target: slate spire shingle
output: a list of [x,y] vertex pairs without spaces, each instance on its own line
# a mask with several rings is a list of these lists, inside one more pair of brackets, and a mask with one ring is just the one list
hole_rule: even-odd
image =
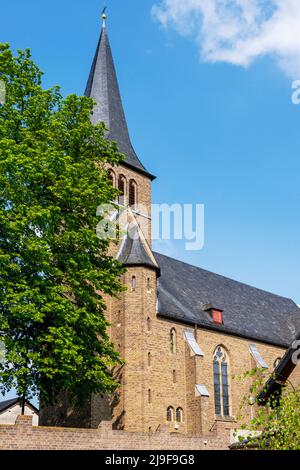
[[93,98],[96,103],[91,119],[93,123],[104,122],[109,131],[108,136],[110,140],[117,142],[120,150],[126,157],[124,164],[148,176],[152,179],[155,179],[144,167],[134,151],[129,134],[120,92],[115,68],[105,22],[104,22],[89,76],[85,92],[85,96]]

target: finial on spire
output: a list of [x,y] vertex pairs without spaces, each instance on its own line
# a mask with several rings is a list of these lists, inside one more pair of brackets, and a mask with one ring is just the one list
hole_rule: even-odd
[[104,6],[102,13],[102,18],[103,22],[102,27],[105,28],[106,28],[106,22],[107,16],[106,14],[107,6],[105,1]]

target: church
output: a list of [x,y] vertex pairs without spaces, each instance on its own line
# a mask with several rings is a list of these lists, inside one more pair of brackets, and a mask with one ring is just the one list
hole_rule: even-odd
[[[239,427],[238,417],[241,413],[241,402],[246,421],[255,415],[256,410],[251,395],[245,403],[252,379],[237,380],[247,372],[259,367],[268,377],[277,368],[293,340],[300,330],[300,309],[293,301],[154,252],[151,246],[151,221],[147,215],[151,214],[151,185],[155,177],[146,169],[134,150],[129,133],[107,31],[106,16],[103,14],[103,26],[84,94],[96,102],[92,119],[93,123],[104,122],[108,130],[108,138],[116,142],[125,159],[119,167],[107,168],[113,185],[120,190],[119,203],[127,213],[134,236],[126,236],[118,243],[112,243],[111,254],[119,259],[127,269],[121,280],[127,288],[118,298],[106,298],[110,337],[124,362],[123,366],[114,372],[121,385],[113,397],[89,397],[84,407],[74,410],[63,398],[55,407],[43,407],[39,422],[43,425],[95,428],[104,420],[111,420],[114,429],[132,432],[154,433],[161,426],[167,426],[169,432],[192,436],[207,436],[216,428],[229,430]],[[147,208],[147,214],[134,210],[137,204]],[[299,383],[297,374],[290,380]],[[142,223],[144,218],[148,220],[147,224]]]

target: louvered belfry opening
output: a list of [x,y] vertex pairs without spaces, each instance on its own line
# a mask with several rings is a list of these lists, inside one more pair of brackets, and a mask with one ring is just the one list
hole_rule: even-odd
[[119,196],[119,203],[123,205],[124,205],[125,201],[125,178],[121,175],[118,180],[118,189],[120,193]]
[[136,205],[136,184],[132,179],[129,184],[129,206],[132,207]]
[[114,187],[114,176],[111,170],[109,170],[108,173],[108,178],[111,182]]

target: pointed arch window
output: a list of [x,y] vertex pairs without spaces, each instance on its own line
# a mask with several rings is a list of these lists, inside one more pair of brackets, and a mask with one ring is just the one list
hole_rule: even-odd
[[176,331],[173,327],[170,332],[170,352],[173,354],[177,353],[176,352]]
[[170,405],[167,409],[167,421],[170,422],[174,421],[174,408],[171,406]]
[[229,393],[228,366],[228,361],[226,352],[222,346],[218,346],[215,351],[213,363],[214,383],[215,410],[216,415],[226,416],[230,416]]
[[111,182],[114,187],[115,184],[115,175],[113,171],[112,170],[108,170],[108,178]]
[[183,410],[180,406],[178,409],[177,407],[176,414],[176,422],[178,423],[182,423],[183,421]]
[[124,205],[125,203],[126,184],[126,180],[124,176],[122,175],[120,175],[118,181],[118,189],[120,193],[119,196],[119,204]]
[[129,206],[132,207],[136,205],[137,201],[137,186],[135,181],[134,180],[130,180],[129,185]]

